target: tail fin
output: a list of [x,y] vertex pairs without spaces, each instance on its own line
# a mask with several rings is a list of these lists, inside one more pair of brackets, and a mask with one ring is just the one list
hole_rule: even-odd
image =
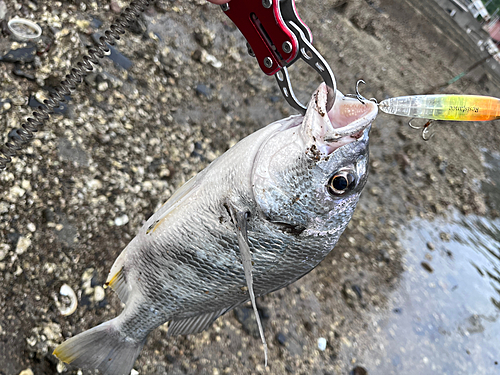
[[56,348],[53,354],[62,361],[80,368],[91,369],[99,369],[103,375],[129,375],[136,359],[144,346],[145,339],[139,342],[123,336],[117,330],[117,318],[111,320],[75,336],[67,340]]

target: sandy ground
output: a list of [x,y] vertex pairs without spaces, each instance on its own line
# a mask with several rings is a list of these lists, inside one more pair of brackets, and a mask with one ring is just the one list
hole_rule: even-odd
[[[263,75],[254,60],[246,54],[244,39],[217,7],[201,1],[164,1],[149,9],[138,25],[116,47],[123,56],[116,64],[107,58],[95,74],[89,76],[62,113],[53,117],[31,145],[0,178],[0,374],[17,374],[29,368],[34,374],[77,373],[62,367],[50,352],[66,338],[117,315],[121,309],[117,296],[101,287],[114,260],[145,220],[182,184],[243,137],[273,121],[294,113],[281,97],[274,79]],[[367,333],[375,330],[366,317],[372,312],[392,314],[390,294],[398,284],[403,267],[401,259],[405,250],[395,234],[415,217],[433,218],[455,208],[464,213],[497,216],[497,208],[480,189],[485,177],[483,149],[498,150],[500,125],[496,123],[437,123],[433,140],[424,143],[419,132],[408,128],[406,119],[379,114],[371,134],[370,178],[353,219],[336,248],[313,272],[287,288],[260,299],[270,351],[270,366],[264,370],[261,341],[253,336],[253,322],[244,319],[247,309],[221,317],[208,331],[195,336],[167,338],[165,328],[152,333],[134,368],[141,374],[248,374],[252,373],[293,374],[376,374],[362,359],[364,353],[383,353]],[[460,73],[485,55],[433,0],[329,0],[312,3],[297,0],[298,11],[313,32],[315,45],[331,65],[341,92],[353,92],[356,81],[364,78],[363,95],[381,100],[388,97],[429,92]],[[0,98],[2,104],[0,127],[5,138],[9,130],[18,125],[31,109],[25,104],[29,95],[39,99],[66,74],[69,66],[92,42],[92,35],[110,23],[122,2],[76,0],[68,2],[7,0],[7,18],[16,15],[35,19],[43,28],[44,36],[32,61],[0,62]],[[490,68],[480,67],[445,90],[449,93],[500,95],[498,81]],[[290,72],[299,97],[305,100],[321,81],[312,70],[298,63]],[[68,318],[60,315],[58,303],[65,303],[58,290],[66,283],[78,293],[78,310]],[[19,47],[7,36],[0,37],[0,55]],[[318,350],[317,339],[326,338],[326,350]]]

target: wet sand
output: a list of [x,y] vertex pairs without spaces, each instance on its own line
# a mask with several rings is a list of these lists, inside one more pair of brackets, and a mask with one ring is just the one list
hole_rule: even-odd
[[[15,160],[11,169],[0,174],[0,325],[0,374],[17,374],[29,368],[36,374],[77,374],[77,370],[65,370],[50,353],[65,338],[118,315],[122,307],[113,291],[100,289],[115,258],[135,234],[139,227],[178,187],[241,138],[271,122],[294,113],[281,97],[273,77],[265,77],[247,54],[244,40],[217,7],[200,1],[160,1],[116,47],[124,56],[119,60],[106,60],[96,74],[90,76],[64,111],[49,122],[26,153]],[[271,364],[264,370],[260,340],[252,335],[252,322],[239,320],[232,312],[217,320],[209,330],[196,336],[168,338],[163,327],[152,333],[134,368],[141,374],[304,374],[347,374],[354,369],[372,374],[401,373],[398,364],[404,364],[405,374],[444,373],[431,367],[437,359],[427,356],[425,364],[419,345],[409,345],[393,364],[394,353],[380,347],[392,327],[372,324],[385,316],[403,329],[412,323],[412,316],[399,306],[395,297],[408,278],[426,283],[427,270],[418,268],[423,260],[436,271],[431,276],[447,275],[441,261],[425,259],[425,251],[417,253],[416,267],[407,267],[408,254],[413,254],[405,235],[416,220],[442,223],[454,213],[498,217],[497,188],[486,165],[485,156],[499,151],[499,123],[437,123],[433,140],[424,143],[419,132],[408,128],[406,119],[380,114],[372,128],[370,177],[354,217],[336,248],[317,269],[287,288],[259,299],[259,304],[267,317],[265,324]],[[363,96],[381,99],[394,96],[425,93],[458,75],[484,55],[436,2],[387,0],[331,0],[310,4],[303,0],[297,3],[300,15],[311,28],[316,48],[324,55],[336,75],[339,91],[352,93],[357,79],[364,79]],[[31,110],[24,104],[29,93],[43,100],[44,88],[55,85],[66,73],[70,63],[89,46],[101,20],[107,26],[114,15],[107,3],[42,1],[16,10],[8,4],[9,15],[32,16],[42,25],[48,49],[39,46],[39,59],[21,64],[0,62],[0,100],[7,102],[0,115],[0,128],[4,136]],[[482,66],[447,88],[445,92],[500,96],[499,79],[491,68]],[[291,71],[294,87],[304,101],[321,82],[312,70],[298,63]],[[69,284],[78,294],[78,309],[70,317],[62,317],[56,304],[62,284]],[[493,357],[475,357],[479,366],[447,369],[449,374],[470,374],[471,368],[499,371]],[[0,56],[13,47],[12,40],[0,37]],[[318,338],[327,339],[326,350],[318,350]],[[441,296],[429,290],[426,296],[430,301]]]

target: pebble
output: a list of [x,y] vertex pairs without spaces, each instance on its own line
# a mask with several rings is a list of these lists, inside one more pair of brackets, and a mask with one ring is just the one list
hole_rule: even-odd
[[21,48],[8,51],[5,55],[0,57],[0,61],[12,63],[30,63],[34,61],[36,54],[36,47],[27,47],[25,48]]
[[206,28],[196,29],[194,35],[195,39],[199,44],[201,46],[205,48],[211,47],[215,39],[215,33]]
[[56,367],[56,369],[58,373],[62,373],[66,371],[66,367],[64,363],[65,362],[59,361]]
[[133,369],[132,368],[130,375],[139,375],[139,372],[137,370]]
[[351,375],[368,375],[368,371],[364,368],[360,366],[356,366],[351,372]]
[[47,340],[52,340],[50,341],[57,340],[61,335],[61,326],[55,323],[48,323],[48,324],[44,326],[42,331]]
[[9,196],[12,197],[16,197],[20,198],[23,197],[26,192],[26,190],[16,185],[15,185],[10,189]]
[[426,245],[429,250],[433,251],[435,249],[435,245],[431,242],[427,242],[427,244]]
[[13,105],[18,106],[20,106],[25,105],[26,101],[26,99],[24,97],[20,96],[13,96],[11,99]]
[[427,272],[432,273],[433,273],[433,269],[431,265],[427,262],[423,261],[422,260],[421,265]]
[[1,201],[0,202],[0,214],[7,213],[9,210],[9,204],[7,202]]
[[285,346],[286,342],[286,337],[283,333],[279,332],[276,336],[276,339],[280,345]]
[[20,237],[17,243],[16,250],[16,254],[21,255],[26,252],[26,251],[29,247],[31,244],[31,239],[30,239],[26,237]]
[[100,302],[100,301],[104,300],[105,296],[105,291],[103,287],[101,286],[96,286],[94,289],[94,298],[96,302]]
[[0,261],[2,261],[5,257],[7,254],[9,250],[9,246],[5,244],[0,244]]
[[115,218],[114,223],[117,226],[122,226],[128,223],[129,221],[129,219],[127,215],[125,214],[119,217]]
[[318,344],[318,349],[322,351],[326,350],[327,342],[326,338],[320,337],[317,342]]
[[109,87],[108,82],[104,81],[102,82],[100,82],[97,87],[97,90],[103,92],[107,90],[108,90]]
[[210,99],[212,95],[212,91],[209,87],[204,84],[198,84],[195,89],[197,94],[202,95]]
[[6,19],[5,18],[7,11],[7,7],[5,3],[5,2],[0,0],[0,21],[4,19]]
[[29,368],[27,369],[26,369],[20,372],[19,375],[34,375],[33,371]]
[[110,6],[110,8],[114,13],[119,14],[121,11],[121,6],[115,1],[111,1]]
[[[253,308],[244,306],[243,307],[239,306],[233,310],[236,318],[242,325],[243,330],[248,334],[255,338],[259,338],[259,332],[256,320],[254,315]],[[265,329],[268,321],[268,316],[263,307],[258,307],[259,315],[260,315],[262,324]]]
[[449,242],[451,238],[450,234],[445,232],[441,232],[440,235],[441,240],[446,241],[444,242]]

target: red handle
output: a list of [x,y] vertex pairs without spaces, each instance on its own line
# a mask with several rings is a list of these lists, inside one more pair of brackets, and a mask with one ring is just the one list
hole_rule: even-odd
[[279,6],[279,0],[232,0],[227,4],[223,5],[223,9],[226,14],[235,24],[242,33],[251,47],[263,72],[268,75],[273,75],[295,59],[298,53],[298,41],[295,35],[290,30],[283,19]]

